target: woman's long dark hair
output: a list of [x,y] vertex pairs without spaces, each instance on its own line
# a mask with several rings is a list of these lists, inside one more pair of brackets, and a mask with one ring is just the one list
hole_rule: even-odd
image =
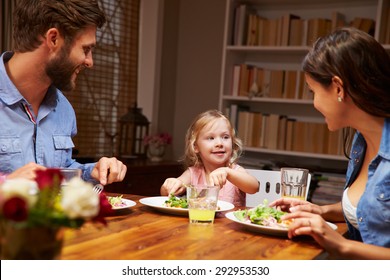
[[[345,27],[335,31],[328,35],[318,39],[314,44],[313,47],[303,60],[302,67],[303,71],[307,74],[314,80],[326,88],[331,85],[333,76],[338,76],[343,82],[344,91],[360,109],[371,115],[386,118],[390,117],[390,57],[382,45],[375,40],[371,35],[355,28]],[[348,158],[348,155],[354,130],[350,129],[344,129],[343,133],[344,137],[344,152]]]

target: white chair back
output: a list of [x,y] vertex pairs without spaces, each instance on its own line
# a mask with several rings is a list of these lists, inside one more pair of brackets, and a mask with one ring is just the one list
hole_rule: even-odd
[[[281,197],[281,172],[279,171],[268,170],[250,169],[246,169],[248,173],[256,177],[259,182],[259,191],[253,194],[246,194],[246,207],[254,207],[262,203],[265,198],[269,203]],[[305,200],[308,196],[311,179],[311,175],[309,172],[308,178],[308,182]]]

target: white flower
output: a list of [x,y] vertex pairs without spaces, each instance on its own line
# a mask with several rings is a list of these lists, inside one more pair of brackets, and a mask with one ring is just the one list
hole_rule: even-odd
[[76,178],[71,179],[67,185],[62,188],[62,196],[61,205],[64,211],[69,218],[89,218],[93,217],[97,215],[99,211],[99,195],[93,189],[93,185],[89,183],[84,181],[80,178],[74,177]]
[[35,204],[37,200],[38,186],[36,182],[28,179],[19,178],[17,179],[9,179],[4,182],[0,187],[1,196],[5,200],[15,196],[17,196],[25,200],[29,209]]

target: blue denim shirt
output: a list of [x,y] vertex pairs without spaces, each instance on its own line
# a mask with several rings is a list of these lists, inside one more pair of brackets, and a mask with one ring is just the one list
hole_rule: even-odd
[[31,106],[18,90],[7,75],[4,63],[12,57],[13,52],[6,52],[1,55],[0,66],[0,173],[10,173],[16,169],[30,162],[34,162],[49,167],[58,167],[79,168],[83,170],[82,176],[84,180],[92,181],[90,174],[95,163],[81,164],[72,159],[72,148],[75,146],[71,138],[77,134],[76,119],[74,109],[66,98],[59,90],[52,86],[49,88],[36,116],[35,117]]
[[[376,245],[384,247],[390,247],[390,119],[386,119],[383,128],[379,152],[369,165],[368,174],[368,179],[365,190],[358,203],[357,208],[357,217],[359,228],[358,230],[348,223],[349,233],[352,239],[363,241],[364,243]],[[366,148],[366,144],[365,140],[361,134],[357,132],[354,138],[346,178],[347,186],[351,185],[355,179],[362,165]]]

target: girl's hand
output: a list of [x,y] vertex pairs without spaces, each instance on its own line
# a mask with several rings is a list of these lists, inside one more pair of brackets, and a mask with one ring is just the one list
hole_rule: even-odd
[[180,195],[184,193],[185,193],[186,189],[183,185],[182,181],[176,178],[167,178],[164,182],[162,186],[160,191],[161,195],[168,195],[172,194],[176,195]]
[[223,187],[226,183],[228,174],[228,167],[221,167],[216,169],[209,174],[209,177],[211,185]]

